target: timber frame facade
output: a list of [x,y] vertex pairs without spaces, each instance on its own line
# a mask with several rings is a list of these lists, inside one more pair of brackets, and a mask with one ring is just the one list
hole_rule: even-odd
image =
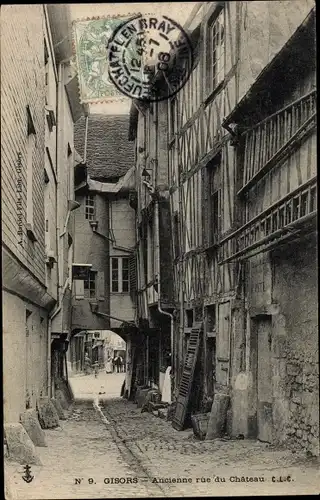
[[[138,185],[137,220],[154,205],[158,192],[154,165],[163,172],[162,191],[169,206],[171,247],[167,264],[172,270],[172,281],[157,268],[155,285],[172,287],[173,294],[168,304],[159,304],[173,319],[171,350],[174,400],[180,397],[183,380],[192,335],[200,340],[192,389],[184,395],[189,411],[201,411],[219,393],[231,398],[225,417],[225,431],[234,436],[241,434],[264,441],[282,443],[319,454],[316,391],[318,373],[317,306],[316,265],[316,143],[315,14],[313,1],[287,8],[282,2],[235,2],[201,3],[186,27],[194,44],[195,58],[192,74],[182,90],[164,104],[133,105],[131,132],[136,141],[137,158],[136,177]],[[157,223],[145,241],[141,232],[138,245],[139,260],[147,263],[153,241],[157,241]],[[137,317],[146,317],[146,310],[140,299]],[[149,190],[142,178],[144,172],[149,175]],[[151,153],[153,146],[161,143],[161,148]],[[159,116],[164,122],[160,129]]]

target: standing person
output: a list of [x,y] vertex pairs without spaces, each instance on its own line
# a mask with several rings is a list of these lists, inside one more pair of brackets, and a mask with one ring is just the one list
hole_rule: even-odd
[[85,375],[86,375],[90,374],[91,368],[91,361],[87,352],[85,354],[84,363],[84,367]]
[[114,373],[116,370],[116,356],[114,356],[112,360],[112,372]]
[[113,372],[113,368],[112,359],[109,355],[106,365],[106,373],[111,373]]
[[122,373],[123,369],[123,359],[121,355],[119,355],[119,372]]
[[118,354],[115,359],[116,372],[119,373],[120,373],[120,368],[121,362],[120,357]]
[[99,370],[99,365],[98,361],[95,361],[93,365],[95,378],[99,377],[98,376]]

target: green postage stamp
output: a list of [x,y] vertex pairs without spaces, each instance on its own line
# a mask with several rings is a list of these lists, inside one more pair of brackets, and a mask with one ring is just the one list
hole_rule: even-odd
[[129,14],[125,16],[118,16],[107,18],[96,18],[74,21],[73,26],[73,38],[78,74],[80,90],[80,98],[82,103],[94,103],[101,102],[118,101],[126,99],[123,94],[116,87],[110,79],[108,72],[108,66],[107,49],[108,43],[115,29],[133,16]]

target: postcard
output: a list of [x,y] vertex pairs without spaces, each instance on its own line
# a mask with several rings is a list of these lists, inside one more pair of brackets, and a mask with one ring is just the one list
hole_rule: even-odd
[[2,5],[1,82],[3,353],[3,387],[5,498],[9,500],[64,500],[73,499],[319,495],[319,346],[318,342],[316,88],[315,2],[311,1],[243,1]]

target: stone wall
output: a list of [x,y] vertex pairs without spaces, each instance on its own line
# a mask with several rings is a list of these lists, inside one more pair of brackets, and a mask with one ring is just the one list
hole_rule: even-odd
[[[275,325],[275,333],[278,337],[276,351],[277,358],[274,369],[278,371],[279,387],[276,396],[286,399],[288,403],[288,412],[285,426],[286,440],[291,447],[304,449],[318,455],[319,451],[319,381],[317,293],[316,252],[315,238],[312,237],[297,244],[291,245],[287,252],[278,253],[273,256],[274,268],[274,274],[273,301],[278,303],[281,316],[280,324]],[[276,422],[283,420],[283,416],[279,415]]]

